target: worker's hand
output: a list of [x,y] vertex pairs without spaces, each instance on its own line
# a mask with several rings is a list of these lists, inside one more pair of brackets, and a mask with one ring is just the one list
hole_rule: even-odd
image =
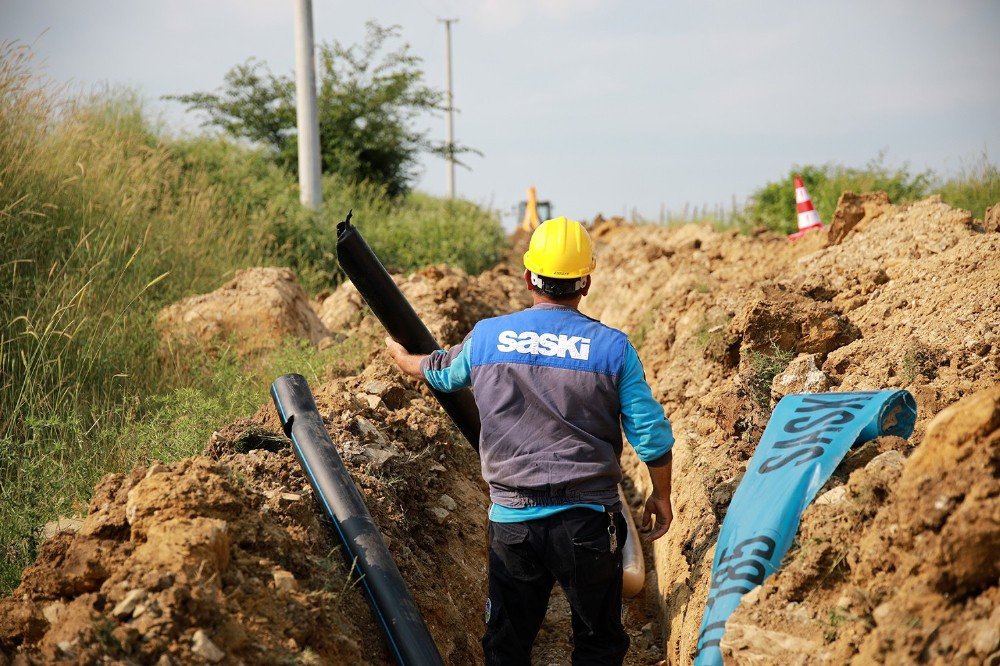
[[423,378],[423,374],[420,369],[420,364],[423,357],[422,356],[410,354],[403,346],[390,337],[386,337],[385,341],[388,353],[403,372],[408,375],[415,378]]
[[[664,498],[660,497],[654,493],[650,495],[646,501],[642,518],[642,529],[645,530],[649,529],[653,531],[645,538],[649,541],[654,541],[666,534],[672,521],[673,517],[672,509],[669,496]],[[655,516],[655,524],[652,518]]]
[[400,344],[390,337],[386,337],[385,341],[388,353],[397,364],[401,366],[401,360],[407,356],[408,354],[407,350]]

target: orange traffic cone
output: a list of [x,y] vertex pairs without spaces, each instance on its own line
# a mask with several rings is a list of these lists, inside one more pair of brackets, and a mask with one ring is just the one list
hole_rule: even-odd
[[800,176],[796,175],[794,179],[798,224],[798,232],[789,235],[789,240],[795,240],[801,237],[811,230],[824,228],[818,213],[815,209],[807,190]]

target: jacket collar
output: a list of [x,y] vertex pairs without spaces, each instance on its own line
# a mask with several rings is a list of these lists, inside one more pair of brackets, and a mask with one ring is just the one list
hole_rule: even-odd
[[539,303],[530,307],[531,310],[553,310],[566,311],[579,312],[578,308],[571,306],[552,303]]

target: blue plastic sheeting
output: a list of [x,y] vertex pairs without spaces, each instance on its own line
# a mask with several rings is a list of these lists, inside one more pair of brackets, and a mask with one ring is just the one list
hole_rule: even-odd
[[719,646],[727,620],[744,596],[777,570],[795,535],[803,512],[852,446],[882,435],[910,436],[916,419],[916,403],[906,390],[887,391],[789,395],[778,403],[730,505],[719,535],[713,563],[711,584],[697,645],[695,666],[715,666],[723,663]]

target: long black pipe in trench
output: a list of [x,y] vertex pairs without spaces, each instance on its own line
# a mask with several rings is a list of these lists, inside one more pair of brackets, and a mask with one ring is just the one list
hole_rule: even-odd
[[271,394],[279,414],[284,432],[292,441],[294,451],[325,511],[333,522],[344,546],[347,560],[356,564],[362,575],[361,582],[370,599],[398,662],[406,666],[443,664],[441,656],[418,609],[375,524],[370,513],[330,438],[305,378],[297,374],[289,374],[278,378],[271,386]]
[[[440,348],[438,343],[406,299],[356,227],[351,224],[352,213],[348,212],[346,219],[337,225],[337,256],[339,264],[373,312],[391,336],[412,354],[428,354]],[[432,392],[465,437],[477,452],[479,448],[480,422],[478,409],[470,389],[463,389],[455,393]]]

